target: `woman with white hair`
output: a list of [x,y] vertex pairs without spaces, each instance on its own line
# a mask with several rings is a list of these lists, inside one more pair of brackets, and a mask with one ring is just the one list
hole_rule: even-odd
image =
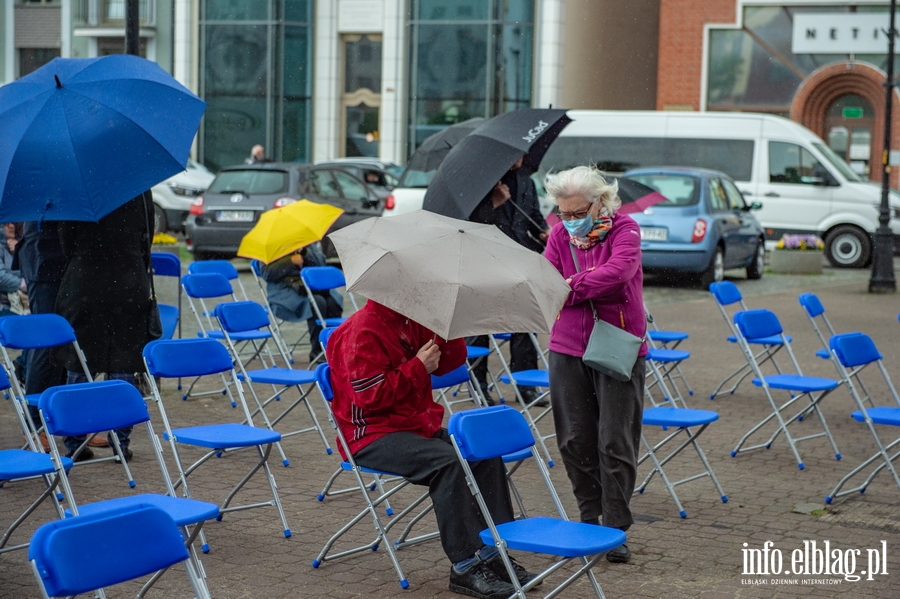
[[[608,182],[595,167],[580,166],[547,176],[545,186],[549,200],[558,206],[561,221],[551,229],[544,255],[566,279],[572,290],[551,331],[549,346],[550,386],[557,443],[579,507],[582,521],[611,527],[627,530],[634,521],[629,506],[635,483],[641,430],[646,344],[642,345],[629,381],[621,382],[590,367],[582,361],[594,323],[594,315],[639,337],[645,335],[646,321],[642,296],[642,276],[639,226],[633,219],[617,212],[621,205],[616,182]],[[629,562],[631,554],[626,544],[607,552],[607,560],[616,563]]]

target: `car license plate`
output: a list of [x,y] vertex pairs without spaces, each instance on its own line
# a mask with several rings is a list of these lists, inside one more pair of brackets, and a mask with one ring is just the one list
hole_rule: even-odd
[[234,211],[226,210],[226,211],[217,211],[217,221],[222,222],[252,222],[254,219],[254,211]]
[[664,228],[647,228],[641,227],[640,231],[641,239],[647,241],[667,241],[668,237],[668,230]]

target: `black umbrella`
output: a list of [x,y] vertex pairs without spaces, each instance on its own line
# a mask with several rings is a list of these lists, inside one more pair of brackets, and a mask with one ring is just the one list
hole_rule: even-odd
[[551,109],[524,109],[503,114],[486,121],[464,138],[449,152],[429,186],[424,199],[423,209],[459,219],[467,219],[480,202],[519,158],[525,156],[522,167],[529,174],[536,171],[545,153],[563,128],[570,122],[565,110]]
[[408,161],[407,165],[409,169],[424,172],[436,171],[444,159],[453,147],[485,121],[483,117],[475,117],[465,121],[452,125],[443,130],[428,137],[424,141]]

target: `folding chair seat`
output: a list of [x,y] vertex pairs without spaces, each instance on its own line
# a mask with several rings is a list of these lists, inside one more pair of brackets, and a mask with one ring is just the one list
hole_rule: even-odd
[[[675,491],[676,486],[707,476],[711,479],[723,503],[727,502],[728,498],[715,475],[703,451],[697,442],[698,438],[708,426],[720,418],[716,412],[707,410],[687,409],[672,402],[665,406],[658,405],[648,393],[653,407],[643,409],[641,439],[647,451],[639,458],[638,466],[648,460],[652,460],[653,468],[643,481],[634,491],[643,493],[653,476],[658,473],[677,507],[680,516],[685,519],[687,515]],[[670,481],[663,467],[689,445],[693,447],[705,470],[700,473],[675,481]],[[665,431],[675,429],[654,445],[647,438],[648,427],[658,427]],[[650,362],[649,368],[660,383],[664,395],[670,395],[666,387],[665,379],[659,371],[660,367],[656,362]],[[683,432],[686,438],[662,459],[657,453],[672,441],[680,437]]]
[[[328,419],[334,430],[343,455],[342,470],[352,472],[356,483],[354,490],[361,492],[365,508],[343,526],[328,540],[312,563],[313,568],[318,568],[325,562],[362,552],[374,551],[383,546],[399,579],[401,588],[409,588],[409,583],[403,571],[396,554],[396,544],[389,538],[388,533],[391,527],[415,510],[428,499],[428,492],[424,493],[400,512],[387,524],[383,523],[377,511],[377,507],[388,502],[393,496],[411,483],[394,473],[385,472],[359,466],[350,451],[348,444],[336,422],[331,409],[333,391],[329,364],[319,364],[315,371],[317,384],[328,408]],[[376,533],[375,538],[370,542],[335,553],[330,552],[335,543],[367,516],[371,516]],[[387,477],[397,482],[387,491],[381,485],[377,485],[377,493],[374,499],[369,495],[370,487],[363,479],[363,474],[371,474],[377,477]],[[430,533],[413,539],[404,539],[405,545],[436,538],[438,533]],[[431,509],[430,503],[413,520],[414,522]]]
[[[119,380],[104,381],[51,387],[41,394],[39,405],[42,418],[49,432],[60,435],[97,427],[112,429],[143,424],[150,442],[149,446],[160,468],[167,495],[145,493],[102,500],[80,506],[76,504],[67,478],[63,483],[69,506],[67,517],[101,514],[113,510],[141,505],[151,505],[166,512],[183,532],[185,545],[190,548],[192,564],[202,580],[204,570],[193,547],[194,540],[200,536],[203,552],[210,550],[201,530],[204,522],[219,515],[219,508],[215,504],[177,496],[169,474],[165,467],[159,443],[152,426],[146,403],[139,390],[132,384]],[[54,440],[51,444],[51,452],[56,463],[62,462]],[[162,571],[148,582],[139,595],[140,598],[162,574]]]
[[[93,380],[83,352],[79,346],[73,329],[66,319],[56,314],[34,314],[28,315],[10,316],[0,319],[0,352],[7,372],[14,372],[14,366],[8,350],[19,350],[60,347],[71,344],[88,381]],[[26,395],[22,386],[14,376],[10,381],[13,402],[21,425],[28,427],[22,431],[28,436],[30,449],[35,449],[34,440],[41,431],[40,423],[33,421],[28,406],[37,408],[40,394],[32,394]],[[95,430],[74,453],[72,457],[77,457],[99,430]],[[80,465],[108,460],[112,458],[76,462]]]
[[[729,343],[738,344],[738,335],[725,306],[738,306],[742,312],[748,309],[739,290],[735,284],[729,281],[711,283],[709,288],[728,327],[731,334],[727,338]],[[782,337],[777,335],[747,340],[750,345],[756,347],[761,347],[758,352],[754,354],[754,359],[760,367],[770,360],[777,373],[781,373],[781,368],[774,357],[782,347]],[[753,368],[745,356],[744,363],[732,373],[725,377],[710,395],[710,399],[714,399],[720,395],[733,394],[742,381],[753,373]],[[732,379],[737,379],[731,387],[725,390],[721,389]],[[787,336],[787,341],[791,342],[791,337]]]
[[[626,542],[626,534],[620,530],[602,526],[568,521],[563,507],[537,450],[530,426],[521,413],[506,405],[456,412],[451,416],[448,427],[454,447],[467,478],[468,487],[474,496],[488,527],[480,533],[482,542],[490,546],[496,546],[516,592],[513,596],[525,599],[525,593],[573,560],[580,562],[580,568],[545,596],[556,597],[582,575],[586,575],[597,597],[605,597],[591,569],[604,553]],[[492,517],[469,465],[469,461],[478,461],[515,453],[526,449],[530,450],[558,514],[558,518],[532,517],[496,525]],[[511,549],[558,557],[525,588],[520,585],[507,551]]]
[[690,352],[678,349],[678,345],[690,335],[682,331],[659,330],[654,317],[647,311],[648,328],[647,333],[649,348],[648,360],[653,360],[662,367],[658,371],[668,382],[677,399],[682,402],[682,407],[686,407],[678,385],[675,379],[680,379],[688,395],[693,396],[694,392],[681,368],[681,363],[690,358]]
[[[876,475],[885,468],[890,472],[896,485],[900,488],[900,477],[894,464],[900,453],[889,454],[900,442],[900,435],[887,445],[882,441],[876,426],[900,428],[900,398],[883,363],[883,357],[870,337],[862,333],[847,333],[832,336],[830,342],[833,360],[858,409],[850,415],[853,419],[866,425],[875,440],[877,451],[842,478],[826,498],[826,503],[831,503],[834,499],[856,492],[864,493]],[[882,375],[888,391],[894,401],[894,405],[867,407],[865,397],[858,391],[856,381],[861,381],[860,372],[875,364]],[[880,462],[860,484],[851,489],[841,490],[848,482],[875,462]]]
[[[312,426],[294,431],[282,433],[282,438],[308,432],[317,432],[328,454],[332,451],[309,400],[309,394],[315,387],[315,374],[309,370],[291,369],[289,357],[281,344],[275,343],[284,366],[275,365],[259,369],[247,368],[241,360],[237,362],[239,371],[238,379],[247,383],[258,407],[252,414],[260,413],[270,431],[300,404],[305,406],[312,422]],[[272,338],[277,340],[277,333],[271,326],[270,320],[264,308],[256,302],[244,301],[217,305],[214,312],[219,322],[229,348],[233,354],[237,353],[233,336],[246,331],[268,330],[272,334]],[[295,388],[299,397],[274,419],[270,419],[265,410],[267,406],[280,398],[283,392]],[[273,387],[273,394],[264,400],[260,400],[255,387],[259,384],[267,384]],[[285,466],[290,465],[282,450],[282,458]]]
[[[188,560],[189,554],[183,542],[182,535],[172,518],[162,510],[147,504],[91,515],[86,515],[48,523],[40,527],[33,535],[28,557],[43,597],[65,597],[99,590],[99,597],[105,597],[102,588],[151,574]],[[197,597],[208,597],[204,584],[192,567],[186,567],[193,595]],[[121,538],[140,539],[140,542],[119,543]]]
[[178,257],[168,252],[152,252],[151,260],[154,277],[165,277],[174,278],[176,282],[175,286],[177,291],[177,305],[158,303],[162,328],[162,339],[169,339],[174,338],[176,328],[178,332],[178,337],[182,337],[180,316],[182,308],[182,289],[180,285],[181,273],[181,263]]
[[[648,339],[649,346],[645,361],[647,365],[647,372],[650,376],[645,379],[645,391],[649,397],[654,387],[659,388],[663,393],[662,400],[667,401],[680,402],[682,408],[687,408],[686,403],[674,378],[681,378],[687,386],[686,379],[680,369],[680,364],[691,357],[690,353],[684,350],[664,348],[657,348],[653,339]],[[687,391],[689,395],[694,393],[688,386]],[[651,368],[651,363],[655,364],[658,368]],[[670,388],[674,392],[670,395]],[[668,384],[663,383],[668,380]]]
[[[769,449],[779,434],[784,434],[801,471],[805,467],[796,446],[800,441],[825,436],[832,446],[836,459],[841,460],[841,455],[819,406],[820,402],[840,385],[838,380],[818,377],[804,376],[778,319],[771,311],[762,309],[738,312],[734,317],[739,343],[756,376],[751,383],[763,389],[773,412],[744,434],[730,455],[762,448]],[[748,340],[773,337],[781,336],[783,346],[797,374],[782,373],[766,376],[762,372]],[[794,439],[787,426],[810,413],[815,413],[822,426],[822,432]],[[744,443],[772,419],[776,420],[778,426],[766,442],[744,448]],[[805,397],[808,404],[786,420],[784,414],[786,410]],[[774,398],[773,389],[788,391],[790,399],[779,405]]]
[[[483,407],[486,403],[479,391],[473,375],[467,364],[463,364],[452,371],[441,376],[431,375],[432,390],[438,392],[438,399],[444,406],[448,413],[452,413],[454,404],[473,402],[476,407]],[[463,386],[467,392],[467,396],[453,399],[447,396],[456,396]],[[487,349],[485,348],[471,348],[467,349]]]
[[[500,345],[497,339],[491,335],[491,342],[500,362],[503,373],[499,378],[502,383],[512,386],[525,417],[528,421],[545,456],[549,467],[554,467],[554,462],[546,445],[545,440],[555,437],[555,433],[544,435],[537,429],[537,424],[551,412],[552,404],[545,407],[534,417],[530,412],[530,408],[534,406],[540,401],[549,397],[549,370],[535,334],[529,334],[539,356],[544,360],[545,369],[534,369],[512,372],[508,363],[500,350]],[[526,404],[519,387],[527,387],[534,388],[537,392],[533,400]]]
[[[182,486],[185,497],[192,497],[187,476],[213,457],[225,455],[226,449],[255,448],[259,460],[228,494],[220,505],[217,520],[222,520],[224,513],[258,507],[273,506],[277,509],[285,537],[291,536],[277,488],[268,460],[273,445],[281,441],[281,433],[254,426],[252,417],[228,351],[222,344],[213,339],[156,340],[144,347],[143,355],[153,400],[157,405],[164,427],[164,436],[170,443],[179,477],[174,487]],[[155,378],[199,377],[210,375],[220,375],[224,377],[227,372],[230,381],[226,388],[227,393],[235,392],[246,423],[229,423],[193,426],[176,429],[172,427]],[[263,470],[273,500],[229,507],[235,496],[259,469]],[[208,451],[193,464],[185,469],[179,450],[179,445],[186,445]],[[215,460],[223,469],[231,460]]]

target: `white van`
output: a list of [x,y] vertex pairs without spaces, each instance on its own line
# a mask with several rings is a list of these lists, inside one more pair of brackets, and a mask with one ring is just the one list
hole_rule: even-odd
[[[833,265],[843,267],[862,267],[869,263],[873,249],[872,236],[877,228],[881,193],[880,185],[863,180],[816,135],[801,125],[781,117],[756,113],[572,110],[567,113],[573,120],[549,149],[541,165],[541,172],[594,163],[610,174],[619,174],[633,168],[651,166],[680,166],[699,167],[724,171],[735,180],[748,202],[760,202],[763,208],[754,214],[766,230],[769,249],[786,233],[815,233],[826,242],[826,255]],[[900,234],[900,193],[891,191],[891,225],[894,235]]]

